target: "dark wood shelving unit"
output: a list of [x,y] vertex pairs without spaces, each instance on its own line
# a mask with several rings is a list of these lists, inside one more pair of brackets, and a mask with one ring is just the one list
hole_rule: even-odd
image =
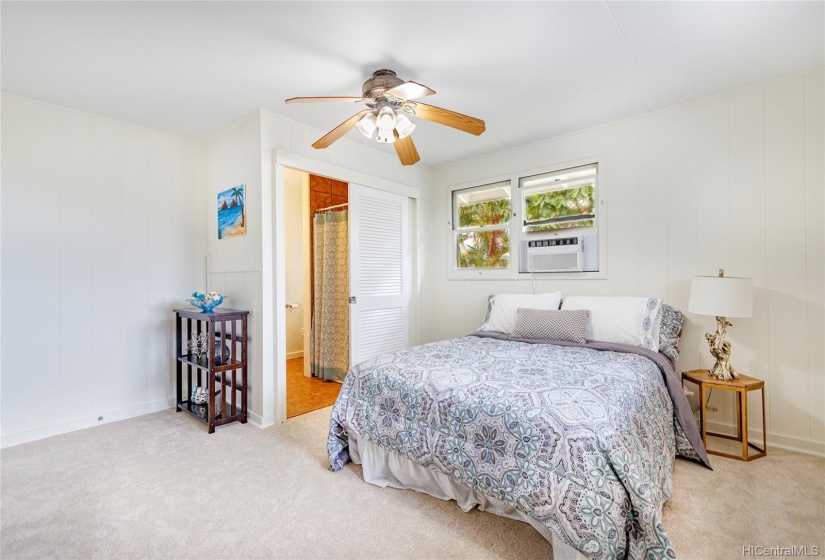
[[[207,314],[195,308],[174,310],[176,317],[176,394],[177,410],[186,412],[208,425],[208,433],[214,433],[215,427],[237,421],[247,423],[247,329],[248,311],[217,309]],[[199,360],[194,356],[185,353],[187,344],[193,334],[199,335],[207,332],[208,348],[206,357]],[[193,386],[193,374],[198,386],[210,388],[208,402],[202,406],[189,401]],[[216,354],[216,339],[221,339],[223,345],[230,347],[230,357],[224,365]],[[184,365],[186,369],[186,393],[183,392],[184,382],[183,377]],[[217,399],[221,399],[221,412],[217,415]],[[202,384],[205,377],[207,385]],[[240,399],[240,408],[236,405]]]

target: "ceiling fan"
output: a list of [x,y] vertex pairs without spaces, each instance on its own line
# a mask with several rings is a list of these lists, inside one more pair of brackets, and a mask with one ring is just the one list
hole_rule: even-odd
[[287,103],[335,102],[364,103],[369,108],[358,112],[311,145],[314,149],[325,149],[355,127],[368,138],[375,137],[379,143],[393,143],[402,165],[413,165],[421,159],[410,135],[416,126],[406,115],[411,115],[479,136],[485,131],[485,124],[483,120],[419,102],[414,100],[436,93],[431,88],[413,81],[402,81],[393,70],[382,69],[374,72],[373,76],[363,84],[361,97],[297,97],[286,99]]

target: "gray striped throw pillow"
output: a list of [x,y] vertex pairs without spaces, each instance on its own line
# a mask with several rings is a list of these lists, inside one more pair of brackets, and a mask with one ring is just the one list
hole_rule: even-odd
[[520,308],[517,310],[515,326],[510,338],[518,338],[534,340],[549,340],[585,343],[585,333],[590,314],[589,310],[544,310]]

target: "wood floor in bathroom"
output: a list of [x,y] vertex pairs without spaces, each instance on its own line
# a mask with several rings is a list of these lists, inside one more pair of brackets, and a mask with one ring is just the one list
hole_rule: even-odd
[[313,377],[306,377],[303,373],[303,358],[287,359],[287,417],[289,418],[333,405],[339,393],[342,384],[336,382],[326,381]]

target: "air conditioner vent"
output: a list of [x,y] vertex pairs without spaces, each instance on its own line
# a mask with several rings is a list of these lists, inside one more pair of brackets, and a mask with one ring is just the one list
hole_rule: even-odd
[[528,267],[531,272],[546,271],[576,271],[580,270],[579,263],[579,256],[578,252],[567,252],[565,253],[528,255]]

